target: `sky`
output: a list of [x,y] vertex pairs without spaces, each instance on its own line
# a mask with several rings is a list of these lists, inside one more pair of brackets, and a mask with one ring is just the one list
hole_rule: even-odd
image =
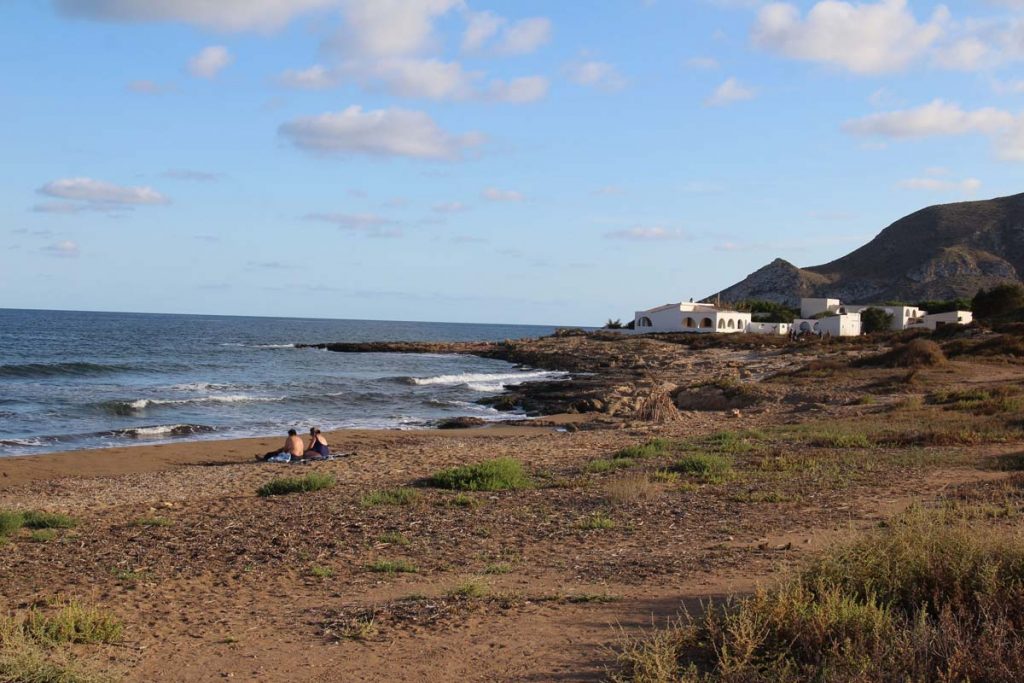
[[662,303],[708,296],[779,257],[804,267],[830,261],[861,245],[897,219],[927,205],[1024,193],[1024,0],[877,1],[635,0],[28,0],[0,3],[0,150],[0,307],[472,322],[598,325]]

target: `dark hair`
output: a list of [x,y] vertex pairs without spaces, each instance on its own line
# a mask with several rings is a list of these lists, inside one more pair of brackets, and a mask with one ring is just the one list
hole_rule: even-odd
[[310,429],[310,433],[313,434],[320,434],[321,430],[320,429],[315,427],[311,427]]
[[288,430],[288,435],[291,436],[295,436],[298,434],[297,433],[295,429],[292,429]]

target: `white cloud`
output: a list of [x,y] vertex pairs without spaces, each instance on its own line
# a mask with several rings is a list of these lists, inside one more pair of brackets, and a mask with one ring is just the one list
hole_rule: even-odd
[[492,81],[487,94],[487,98],[493,101],[517,104],[522,104],[536,101],[545,98],[549,88],[549,81],[543,76],[526,76],[512,79],[508,81],[496,80]]
[[508,81],[496,80],[484,84],[483,72],[465,70],[459,62],[449,62],[432,58],[410,58],[402,57],[371,60],[350,60],[332,69],[317,65],[301,71],[287,71],[277,78],[280,84],[289,87],[308,89],[322,89],[332,87],[344,82],[355,82],[366,90],[378,92],[382,91],[395,96],[416,99],[467,101],[474,100],[522,104],[542,99],[547,93],[549,85],[546,77],[530,76],[515,78]]
[[1024,115],[1020,115],[1017,120],[997,141],[997,153],[1000,158],[1010,161],[1024,161]]
[[704,56],[698,56],[686,60],[685,64],[688,68],[700,70],[711,70],[719,68],[720,64],[716,58]]
[[1003,81],[995,78],[992,83],[992,87],[995,93],[1003,95],[1010,94],[1024,94],[1024,80],[1015,80]]
[[135,22],[161,21],[186,23],[202,27],[225,31],[238,31],[253,30],[268,31],[281,28],[298,15],[338,5],[340,0],[94,0],[54,0],[55,8],[65,15],[90,19]]
[[276,79],[280,85],[291,88],[316,90],[334,87],[338,84],[338,75],[335,71],[318,64],[302,70],[286,70]]
[[853,3],[840,0],[820,0],[802,18],[799,8],[793,4],[778,2],[767,5],[761,9],[752,32],[753,42],[759,47],[791,58],[834,65],[861,74],[875,74],[902,70],[919,58],[942,36],[950,13],[941,5],[927,21],[920,23],[908,8],[906,0],[883,0],[873,3]]
[[899,186],[905,189],[949,193],[973,194],[981,188],[983,182],[974,178],[969,178],[958,181],[932,177],[901,179]]
[[43,248],[43,250],[55,256],[74,258],[80,256],[80,250],[79,246],[76,242],[69,240],[61,240]]
[[678,229],[670,229],[662,227],[636,227],[628,229],[620,230],[605,233],[605,237],[611,239],[617,239],[635,241],[658,241],[682,239],[686,237],[685,233]]
[[482,197],[490,201],[501,202],[520,202],[524,200],[524,195],[519,191],[501,189],[493,187],[489,187],[482,192]]
[[312,152],[343,155],[360,154],[379,156],[401,156],[413,158],[450,160],[460,158],[466,150],[482,143],[484,139],[479,133],[450,134],[439,127],[430,116],[423,112],[393,108],[381,110],[364,111],[360,106],[352,106],[340,112],[332,112],[310,117],[300,117],[279,126],[279,134],[301,149]]
[[190,74],[196,77],[210,79],[214,78],[219,72],[232,63],[234,58],[225,46],[210,46],[205,48],[189,60],[187,67]]
[[396,221],[374,214],[328,213],[315,212],[307,214],[302,218],[309,221],[326,222],[344,230],[361,233],[371,237],[401,237],[401,230],[396,227]]
[[564,70],[567,77],[573,82],[581,86],[592,87],[608,91],[614,91],[623,88],[626,84],[626,80],[614,65],[606,62],[593,60],[572,63],[566,66]]
[[85,177],[54,180],[45,184],[37,190],[40,194],[63,199],[101,205],[156,205],[169,203],[168,198],[152,188],[143,186],[121,186]]
[[471,12],[462,39],[462,50],[471,52],[479,50],[491,39],[495,36],[507,20],[489,11]]
[[520,55],[532,53],[551,39],[552,27],[549,19],[542,17],[533,17],[511,23],[504,31],[495,48],[499,54],[508,55]]
[[990,58],[990,49],[987,43],[976,36],[966,36],[936,50],[934,57],[935,63],[940,67],[953,70],[971,71],[984,67]]
[[374,58],[419,55],[434,48],[437,42],[434,31],[434,21],[452,10],[464,6],[463,0],[341,0],[345,22],[340,31],[328,44],[335,49],[352,57]]
[[757,95],[757,91],[753,88],[745,85],[735,78],[729,78],[716,88],[716,89],[705,101],[705,106],[712,107],[726,106],[738,102],[754,99]]
[[851,134],[899,138],[959,135],[970,133],[980,133],[991,134],[1007,128],[1013,124],[1014,116],[1008,112],[993,108],[988,108],[966,111],[956,104],[937,99],[930,103],[916,108],[875,114],[846,122],[843,126],[844,130]]

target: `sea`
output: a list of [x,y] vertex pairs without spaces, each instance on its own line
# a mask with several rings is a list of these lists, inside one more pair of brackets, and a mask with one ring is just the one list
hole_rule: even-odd
[[561,373],[522,368],[502,361],[463,355],[368,353],[339,353],[296,346],[303,343],[381,341],[473,341],[514,339],[552,334],[554,327],[538,326],[60,311],[0,309],[0,457],[162,442],[282,435],[291,427],[304,434],[313,425],[325,430],[348,428],[430,428],[445,418],[469,415],[489,420],[526,419],[523,415],[503,413],[477,403],[479,398],[501,394],[506,386],[561,377]]

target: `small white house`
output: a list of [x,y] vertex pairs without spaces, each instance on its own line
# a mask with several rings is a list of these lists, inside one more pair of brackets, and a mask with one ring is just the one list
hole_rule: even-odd
[[730,333],[745,332],[751,321],[751,314],[747,312],[720,310],[713,304],[680,302],[636,312],[634,319],[634,331],[638,333],[680,332],[703,333]]
[[791,328],[790,323],[751,322],[747,327],[747,333],[780,336],[789,335]]
[[949,312],[929,314],[924,315],[921,324],[929,330],[933,330],[946,325],[953,325],[957,324],[966,325],[973,323],[973,313],[970,311],[951,311]]
[[838,299],[824,298],[801,298],[800,317],[802,320],[811,319],[815,316],[825,312],[838,312],[842,302]]
[[869,305],[842,305],[839,310],[846,313],[860,313],[870,308],[880,309],[893,316],[889,329],[900,331],[924,324],[923,319],[927,312],[913,306]]
[[812,334],[835,337],[844,336],[858,336],[862,333],[860,313],[845,313],[817,319],[802,318],[794,320],[791,328],[798,334]]

